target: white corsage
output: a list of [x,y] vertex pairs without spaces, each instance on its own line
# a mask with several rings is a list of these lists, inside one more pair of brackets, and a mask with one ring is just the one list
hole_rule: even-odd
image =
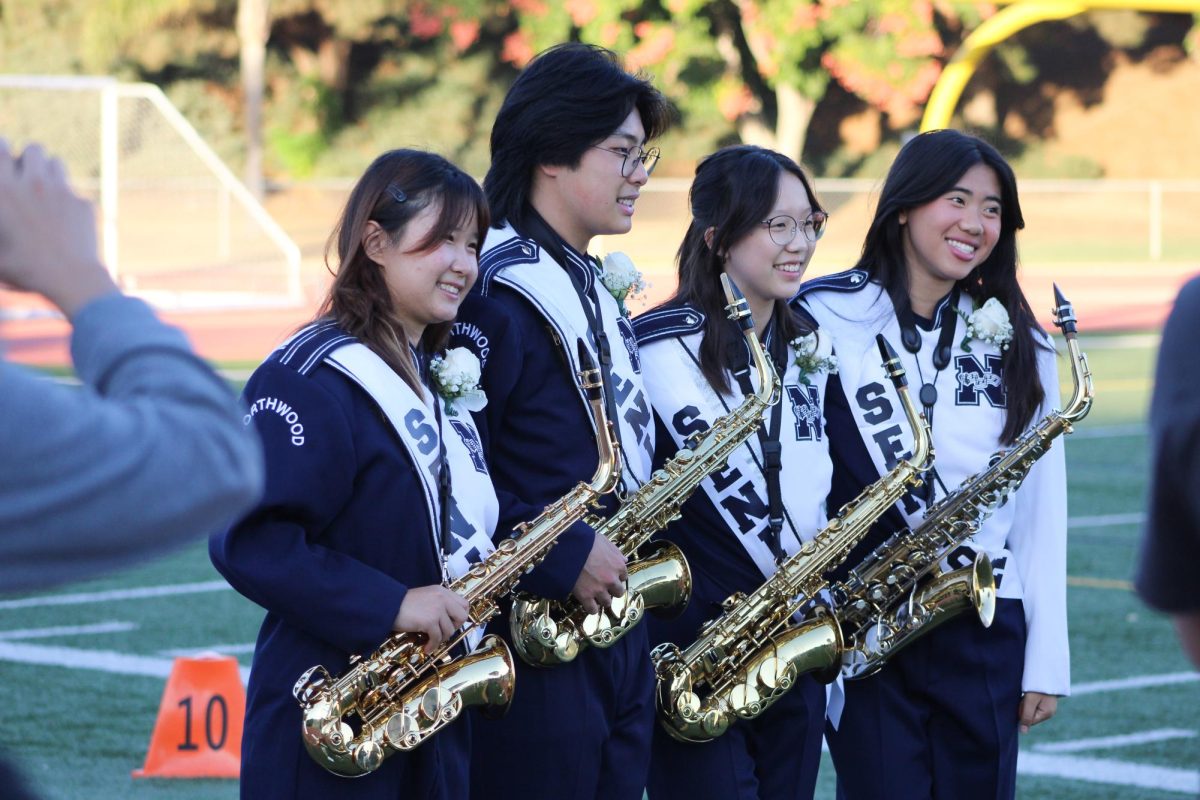
[[602,263],[603,271],[600,276],[600,281],[616,300],[621,311],[626,316],[631,315],[625,301],[637,296],[646,289],[647,285],[640,272],[626,254],[618,251],[606,255]]
[[1007,310],[996,297],[987,300],[982,307],[974,310],[970,315],[966,315],[961,310],[957,311],[965,320],[967,324],[966,333],[960,345],[963,351],[970,352],[969,342],[974,339],[995,344],[1001,351],[1006,350],[1013,337],[1013,330]]
[[799,377],[806,385],[810,383],[808,376],[824,371],[837,374],[837,358],[834,354],[831,339],[826,336],[820,336],[816,330],[792,340],[791,345],[795,353],[794,363],[799,367],[800,371]]
[[430,362],[430,369],[437,392],[444,400],[446,412],[451,416],[457,416],[457,406],[469,412],[476,412],[483,409],[487,402],[486,395],[479,386],[481,367],[479,360],[468,348],[456,347],[447,351],[444,356],[437,356]]

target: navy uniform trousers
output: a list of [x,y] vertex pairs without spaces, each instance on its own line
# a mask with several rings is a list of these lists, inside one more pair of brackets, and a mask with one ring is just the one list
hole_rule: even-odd
[[870,678],[845,682],[845,706],[837,729],[827,728],[827,741],[838,772],[838,800],[1008,800],[1015,797],[1018,742],[1018,719],[1026,633],[1023,606],[1020,600],[999,599],[992,627],[984,628],[973,613],[964,613],[913,642]]
[[[825,715],[825,687],[809,675],[801,675],[795,686],[757,719],[735,721],[724,734],[709,742],[688,744],[674,739],[659,725],[655,726],[648,792],[650,800],[812,800],[820,763],[820,745]],[[694,585],[691,601],[682,614],[672,620],[651,616],[646,621],[653,642],[673,642],[682,649],[694,642],[702,625],[720,613],[720,603],[734,591],[749,591],[761,577],[731,581],[729,569],[718,579],[705,566],[707,560],[700,556],[691,562]],[[695,509],[697,497],[690,501]]]
[[[472,720],[471,797],[483,800],[533,800],[538,797],[556,800],[641,800],[649,764],[651,732],[654,722],[654,675],[648,653],[646,624],[638,625],[612,647],[605,649],[586,647],[571,663],[547,668],[528,666],[512,647],[517,670],[514,699],[505,717],[492,721],[478,714]],[[489,631],[502,635],[510,643],[507,612],[489,626]],[[556,760],[547,760],[545,753],[561,754]]]
[[648,793],[650,800],[720,798],[724,800],[812,800],[820,763],[820,742],[825,710],[825,686],[805,674],[791,690],[759,717],[752,721],[738,720],[720,737],[706,743],[683,743],[673,738],[660,727],[654,731],[652,764]]

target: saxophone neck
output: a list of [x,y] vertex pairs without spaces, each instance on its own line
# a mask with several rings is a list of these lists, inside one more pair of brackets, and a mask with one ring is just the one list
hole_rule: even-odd
[[620,444],[614,426],[607,413],[604,386],[604,376],[595,363],[582,339],[577,342],[580,368],[576,378],[588,402],[595,426],[599,460],[597,470],[587,486],[597,495],[607,494],[615,489],[620,475]]
[[883,368],[894,386],[913,434],[913,452],[905,462],[914,474],[919,474],[930,468],[933,464],[935,456],[930,427],[923,413],[916,408],[908,389],[906,373],[896,353],[884,336],[880,334],[876,338],[883,361]]
[[1092,376],[1087,361],[1086,354],[1082,353],[1077,338],[1077,323],[1072,304],[1068,301],[1055,283],[1054,288],[1055,306],[1052,310],[1055,325],[1060,329],[1065,340],[1071,365],[1073,384],[1073,393],[1071,398],[1060,414],[1068,424],[1081,420],[1089,412],[1094,394]]
[[745,297],[727,273],[722,273],[720,277],[727,302],[726,309],[728,318],[737,323],[748,346],[753,366],[759,379],[758,384],[759,388],[755,398],[766,408],[780,401],[781,393],[781,382],[776,369],[767,356],[755,328],[753,317]]

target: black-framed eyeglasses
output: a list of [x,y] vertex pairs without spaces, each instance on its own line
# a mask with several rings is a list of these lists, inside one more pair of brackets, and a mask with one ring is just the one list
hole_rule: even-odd
[[622,156],[621,176],[629,178],[636,169],[636,164],[640,162],[648,175],[652,173],[658,163],[661,153],[660,149],[656,147],[644,148],[638,146],[631,148],[611,148],[598,145],[592,145],[597,149]]
[[772,241],[777,245],[786,246],[794,240],[799,230],[803,231],[804,239],[813,244],[821,238],[827,227],[828,217],[826,213],[817,211],[810,214],[801,223],[789,215],[779,215],[763,221],[762,225],[766,228]]

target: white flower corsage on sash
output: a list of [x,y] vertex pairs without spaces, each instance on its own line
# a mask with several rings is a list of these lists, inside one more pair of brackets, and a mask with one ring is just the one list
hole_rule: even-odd
[[965,352],[970,352],[969,342],[973,339],[994,344],[1002,351],[1006,350],[1013,337],[1013,328],[1007,310],[996,297],[987,300],[982,307],[976,309],[968,315],[958,309],[958,313],[964,318],[967,324],[966,333],[959,347]]
[[630,258],[622,252],[613,252],[604,257],[602,264],[603,270],[600,276],[601,282],[617,302],[621,313],[626,316],[631,315],[625,301],[636,297],[648,287],[641,273],[634,265]]
[[457,347],[449,350],[442,356],[435,357],[430,364],[430,370],[436,390],[444,400],[446,412],[451,416],[457,416],[457,406],[469,412],[476,412],[483,409],[487,402],[486,395],[479,386],[481,374],[481,365],[475,354],[465,347]]
[[792,340],[791,345],[795,353],[794,363],[800,368],[799,379],[807,385],[811,383],[807,377],[821,372],[837,373],[837,358],[834,354],[831,339],[827,336],[821,336],[816,330]]

